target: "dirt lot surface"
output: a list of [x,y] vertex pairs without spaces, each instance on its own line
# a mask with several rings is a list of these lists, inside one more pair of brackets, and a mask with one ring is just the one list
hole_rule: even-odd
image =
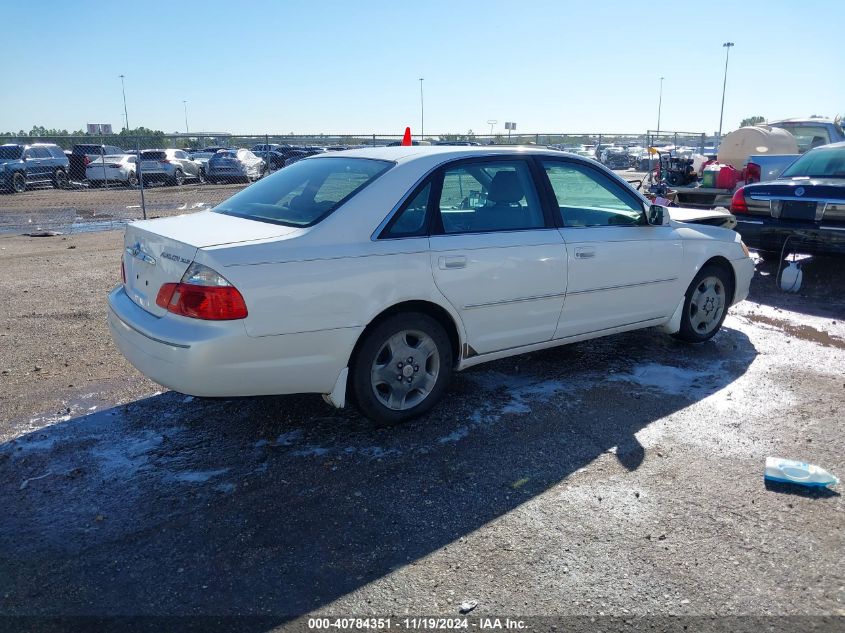
[[105,320],[105,294],[118,281],[121,233],[114,231],[44,238],[0,237],[0,615],[253,615],[260,619],[237,621],[239,630],[267,631],[309,613],[370,616],[456,615],[463,600],[479,601],[470,617],[547,615],[620,616],[845,615],[845,508],[838,492],[804,492],[763,485],[763,466],[766,455],[805,459],[845,476],[845,375],[845,281],[841,260],[805,261],[802,293],[788,296],[775,289],[775,266],[759,263],[750,300],[732,309],[722,332],[706,344],[692,348],[650,329],[487,364],[457,375],[446,401],[425,418],[394,429],[376,429],[352,410],[331,410],[317,395],[205,401],[162,390],[127,365],[111,342]]
[[[80,187],[64,190],[45,188],[29,190],[21,194],[0,193],[0,234],[29,232],[40,230],[57,230],[67,234],[112,228],[119,228],[128,220],[143,218],[140,189],[116,186],[107,189]],[[146,187],[144,191],[145,207],[149,218],[183,213],[212,207],[246,186],[242,184],[186,184],[178,187],[155,185]]]

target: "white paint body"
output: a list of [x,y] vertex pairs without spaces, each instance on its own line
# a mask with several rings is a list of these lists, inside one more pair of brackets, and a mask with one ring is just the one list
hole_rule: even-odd
[[[154,266],[134,257],[125,257],[127,283],[109,294],[109,323],[114,338],[126,358],[144,374],[165,386],[190,395],[220,397],[314,392],[326,395],[329,402],[342,407],[351,352],[367,326],[385,310],[407,301],[424,301],[440,307],[452,318],[459,341],[456,369],[511,355],[643,327],[660,326],[675,332],[685,291],[702,265],[715,256],[730,261],[736,282],[732,304],[746,298],[754,266],[743,250],[739,235],[730,229],[669,221],[660,226],[572,227],[377,240],[379,227],[406,193],[429,172],[453,160],[476,156],[537,155],[586,161],[550,150],[518,148],[394,147],[347,151],[342,155],[395,161],[395,165],[319,223],[309,228],[292,228],[209,212],[134,223],[125,232],[126,247],[139,245],[158,260]],[[242,293],[250,315],[238,321],[202,321],[172,314],[155,305],[156,292],[163,283],[178,281],[192,261],[215,269]],[[305,159],[321,160],[336,153]]]

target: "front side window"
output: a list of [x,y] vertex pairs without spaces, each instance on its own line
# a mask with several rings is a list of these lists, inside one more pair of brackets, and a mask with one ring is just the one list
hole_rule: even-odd
[[558,205],[561,220],[564,226],[583,227],[606,226],[632,226],[644,224],[643,206],[637,197],[600,172],[587,166],[575,163],[542,160],[543,166],[548,177]]
[[364,188],[394,164],[387,161],[359,158],[333,157],[298,162],[268,177],[262,179],[217,206],[214,212],[266,222],[298,227],[310,226],[317,223]]
[[466,163],[444,170],[442,188],[438,204],[441,227],[445,234],[533,229],[545,227],[544,215],[535,190],[528,165],[523,161],[480,161],[476,163]]

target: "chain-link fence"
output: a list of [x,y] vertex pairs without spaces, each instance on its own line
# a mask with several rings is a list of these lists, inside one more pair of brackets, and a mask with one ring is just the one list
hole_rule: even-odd
[[[180,214],[211,208],[251,183],[310,155],[359,147],[399,145],[403,135],[391,134],[244,135],[221,133],[167,135],[152,133],[146,136],[106,135],[61,136],[4,136],[0,148],[0,233],[77,232],[118,228],[130,220]],[[604,160],[607,147],[615,149],[617,162],[608,165],[616,169],[643,169],[636,159],[651,145],[683,145],[700,150],[710,140],[700,133],[649,131],[643,134],[601,133],[439,134],[413,138],[415,145],[530,145],[549,146]],[[624,149],[629,160],[619,163],[618,148]]]

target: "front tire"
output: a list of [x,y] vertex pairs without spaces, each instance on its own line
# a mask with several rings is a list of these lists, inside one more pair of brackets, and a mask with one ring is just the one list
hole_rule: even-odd
[[64,189],[68,188],[68,183],[69,183],[67,174],[64,170],[60,168],[55,171],[53,180],[53,184],[56,189]]
[[710,264],[703,267],[696,276],[686,291],[680,329],[674,336],[684,341],[694,343],[702,343],[713,337],[720,328],[725,318],[733,292],[731,277],[723,267]]
[[21,172],[16,172],[12,175],[12,179],[10,189],[11,193],[21,193],[25,192],[26,188],[26,179],[25,175]]
[[367,417],[383,426],[395,425],[427,413],[441,398],[451,377],[453,360],[452,348],[448,335],[441,324],[430,316],[419,313],[400,313],[386,319],[367,332],[353,360],[350,378],[352,396],[361,412]]
[[169,183],[172,186],[180,186],[184,184],[185,179],[184,172],[180,169],[177,168],[175,171],[173,176]]

